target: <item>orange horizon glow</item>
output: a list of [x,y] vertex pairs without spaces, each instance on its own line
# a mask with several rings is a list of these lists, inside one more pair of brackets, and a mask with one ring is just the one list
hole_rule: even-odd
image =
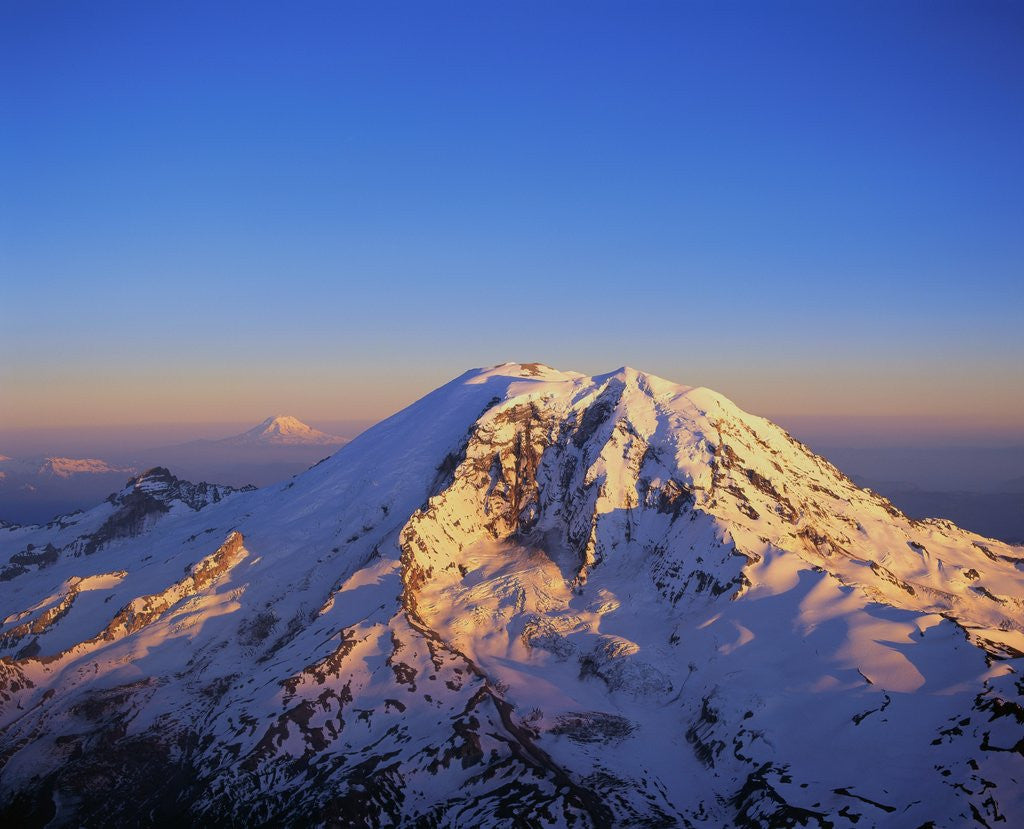
[[[418,366],[385,374],[325,372],[278,372],[263,378],[241,368],[234,377],[205,373],[107,377],[50,372],[45,376],[18,376],[3,378],[0,400],[0,430],[66,429],[123,426],[195,425],[204,426],[254,424],[273,414],[292,414],[309,423],[349,421],[374,422],[387,417],[461,373],[463,369]],[[821,373],[799,376],[793,371],[775,377],[747,376],[737,371],[721,371],[721,383],[687,380],[685,367],[650,372],[687,385],[706,385],[732,399],[740,408],[783,424],[828,424],[840,430],[844,423],[862,433],[918,432],[938,435],[972,431],[984,434],[1024,435],[1024,388],[1019,384],[981,375],[939,377],[837,372],[835,377],[823,377]]]

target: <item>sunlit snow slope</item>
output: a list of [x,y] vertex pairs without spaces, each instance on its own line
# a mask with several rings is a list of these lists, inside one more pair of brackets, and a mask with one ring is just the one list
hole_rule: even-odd
[[9,825],[143,823],[454,826],[991,826],[1024,824],[1024,550],[967,533],[944,521],[911,521],[771,424],[706,389],[679,386],[628,368],[592,378],[531,363],[469,372],[360,436],[328,460],[282,486],[250,492],[195,491],[158,469],[90,512],[43,527],[0,529],[0,816]]

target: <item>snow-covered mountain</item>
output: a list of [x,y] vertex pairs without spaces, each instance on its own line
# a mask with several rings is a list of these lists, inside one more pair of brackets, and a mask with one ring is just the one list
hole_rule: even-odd
[[276,415],[268,418],[253,428],[239,435],[216,441],[221,445],[244,446],[260,445],[267,446],[339,446],[347,441],[343,438],[323,432],[311,427],[294,417],[285,415]]
[[285,484],[250,492],[197,492],[143,478],[102,506],[49,528],[0,528],[0,561],[18,570],[0,583],[0,815],[8,825],[162,823],[382,826],[992,826],[1024,823],[1024,549],[972,535],[945,521],[913,521],[772,425],[706,389],[680,386],[628,368],[592,378],[533,363],[469,372],[358,437],[329,459]]

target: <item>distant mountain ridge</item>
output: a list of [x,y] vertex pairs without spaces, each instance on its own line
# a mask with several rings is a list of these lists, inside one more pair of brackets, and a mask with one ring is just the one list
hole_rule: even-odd
[[44,522],[61,513],[94,504],[113,488],[122,484],[128,475],[134,474],[137,468],[127,464],[117,464],[96,458],[73,458],[53,455],[12,458],[0,455],[0,517],[18,524]]
[[15,458],[0,454],[0,519],[17,524],[44,524],[59,515],[88,507],[122,484],[127,476],[152,467],[167,467],[180,477],[192,480],[213,480],[236,488],[273,483],[305,470],[346,443],[346,439],[314,428],[291,415],[274,415],[242,433],[219,439],[203,439],[126,453],[111,460],[92,457],[74,458],[55,455]]
[[14,458],[7,456],[0,456],[0,478],[18,476],[24,479],[26,483],[30,483],[30,478],[37,476],[49,476],[66,479],[78,475],[98,475],[131,473],[135,471],[133,467],[113,464],[101,459],[89,458],[50,457]]

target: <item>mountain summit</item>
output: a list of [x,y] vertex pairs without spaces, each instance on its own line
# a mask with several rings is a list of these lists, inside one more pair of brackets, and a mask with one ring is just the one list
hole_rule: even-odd
[[[527,363],[468,372],[359,436],[330,458],[285,484],[151,510],[137,522],[126,495],[52,527],[0,529],[0,559],[15,568],[0,586],[0,805],[0,818],[13,825],[128,822],[378,826],[981,826],[1024,821],[1024,550],[966,532],[944,520],[911,520],[768,421],[744,412],[722,396],[625,368],[595,378]],[[116,510],[117,533],[103,533]]]
[[345,439],[312,428],[295,417],[284,415],[276,415],[268,418],[255,427],[239,435],[218,441],[218,443],[240,446],[292,446],[305,445],[312,446],[327,445],[336,446],[344,443]]

